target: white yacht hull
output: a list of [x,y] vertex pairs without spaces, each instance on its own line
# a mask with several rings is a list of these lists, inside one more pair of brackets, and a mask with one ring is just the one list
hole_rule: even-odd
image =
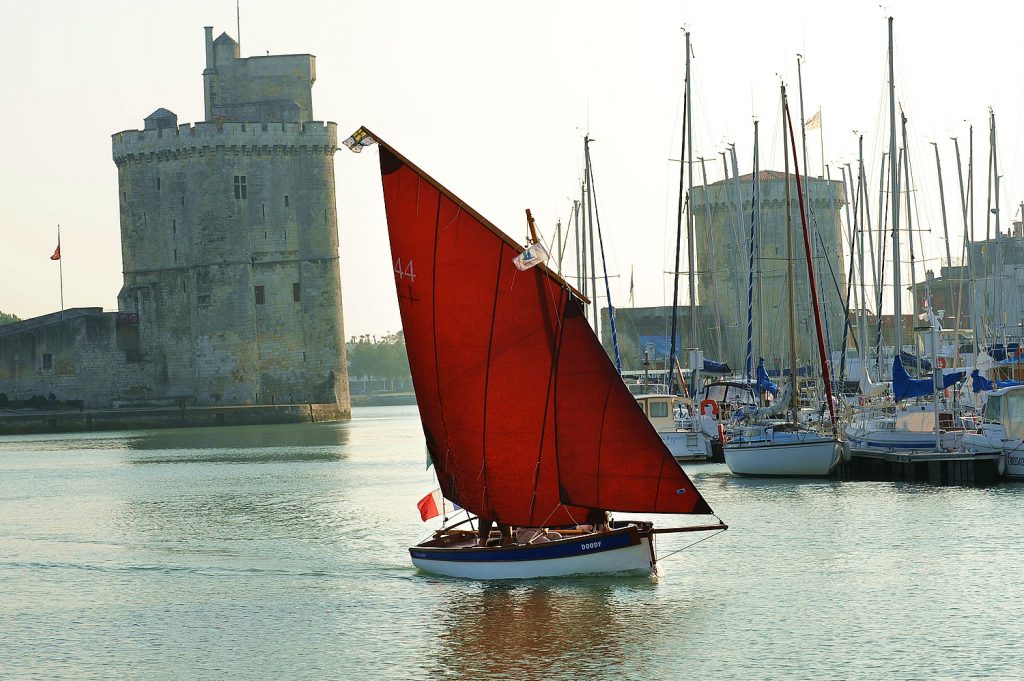
[[702,461],[710,458],[708,438],[699,432],[676,431],[670,432],[658,431],[659,437],[677,461]]
[[840,446],[834,440],[800,441],[757,444],[725,445],[724,456],[729,468],[734,474],[752,476],[827,476],[833,471],[843,453]]
[[988,434],[983,431],[979,433],[968,433],[963,436],[963,447],[968,451],[976,453],[1002,453],[1003,457],[999,464],[1000,472],[1004,478],[1024,479],[1024,440],[1002,438],[997,435]]

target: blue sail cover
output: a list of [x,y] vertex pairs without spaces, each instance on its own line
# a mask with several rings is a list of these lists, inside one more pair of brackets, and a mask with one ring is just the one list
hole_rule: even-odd
[[981,375],[979,371],[976,369],[971,372],[972,384],[972,391],[975,393],[992,390],[994,389],[993,382]]
[[705,358],[703,360],[703,372],[708,373],[712,373],[727,374],[731,373],[731,370],[727,363],[723,362],[718,362]]
[[[912,379],[906,371],[900,357],[895,357],[893,362],[892,379],[892,386],[894,397],[897,401],[904,399],[929,395],[935,391],[933,378],[917,379]],[[966,373],[962,371],[943,375],[943,388],[948,388],[964,378]]]
[[1011,387],[1022,385],[1020,381],[1004,380],[992,381],[981,375],[976,368],[971,374],[972,380],[972,391],[975,393],[992,390],[1000,388]]
[[767,392],[774,396],[778,395],[778,387],[769,377],[765,367],[765,362],[764,358],[760,358],[757,370],[757,382],[756,384],[759,391]]

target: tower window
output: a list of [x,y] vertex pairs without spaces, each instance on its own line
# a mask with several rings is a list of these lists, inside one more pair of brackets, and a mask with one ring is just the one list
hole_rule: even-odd
[[175,248],[173,251],[173,256],[174,262],[177,262],[177,251]]
[[293,300],[295,302],[300,302],[300,296],[301,292],[300,283],[296,282],[292,284]]
[[161,186],[160,177],[156,178],[156,190],[159,191],[160,191]]
[[289,195],[284,195],[284,203],[285,207],[288,207],[289,205]]
[[247,194],[246,175],[234,175],[234,195],[236,200],[247,199]]
[[172,233],[176,233],[176,219],[172,219]]
[[52,369],[52,353],[44,353],[42,356],[42,369],[47,370]]
[[264,286],[260,285],[256,286],[254,292],[256,305],[263,305],[265,301],[265,297]]

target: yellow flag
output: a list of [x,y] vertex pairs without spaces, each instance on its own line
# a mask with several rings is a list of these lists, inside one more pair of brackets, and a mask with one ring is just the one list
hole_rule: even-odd
[[812,117],[805,122],[805,128],[808,130],[821,128],[821,109],[812,116]]

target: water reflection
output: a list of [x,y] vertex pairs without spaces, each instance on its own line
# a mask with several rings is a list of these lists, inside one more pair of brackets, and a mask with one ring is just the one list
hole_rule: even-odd
[[609,670],[620,668],[635,657],[634,643],[657,633],[651,630],[656,619],[637,615],[647,609],[641,603],[652,598],[657,587],[651,579],[623,580],[586,579],[571,583],[563,579],[526,584],[521,582],[485,583],[471,587],[460,585],[441,607],[439,646],[433,675],[449,678],[504,678],[527,679],[573,678],[606,678]]
[[290,447],[317,447],[343,445],[348,442],[349,435],[346,423],[318,423],[314,424],[298,424],[172,429],[147,431],[138,433],[124,442],[127,447],[134,450],[221,449],[259,449]]

